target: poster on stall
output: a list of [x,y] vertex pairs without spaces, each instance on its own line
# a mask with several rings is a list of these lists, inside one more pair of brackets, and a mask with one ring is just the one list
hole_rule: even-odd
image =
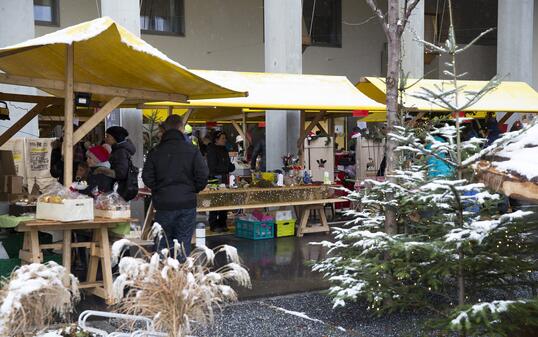
[[55,179],[50,176],[50,166],[52,146],[51,145],[54,140],[53,138],[45,138],[33,139],[27,138],[25,144],[25,157],[26,175],[29,191],[32,190],[34,182],[37,183],[41,190],[48,185],[52,183]]
[[41,190],[52,182],[56,180],[50,176],[50,164],[52,147],[51,145],[55,138],[12,138],[0,147],[0,150],[7,150],[12,151],[17,175],[23,177],[23,184],[28,186],[28,191],[32,190],[33,186],[36,181]]

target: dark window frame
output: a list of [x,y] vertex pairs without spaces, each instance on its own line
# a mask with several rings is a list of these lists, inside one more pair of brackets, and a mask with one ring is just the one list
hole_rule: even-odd
[[[171,1],[177,1],[180,5],[180,12],[181,12],[179,16],[183,18],[180,23],[179,32],[167,31],[161,31],[149,29],[142,29],[141,27],[141,34],[155,35],[166,36],[185,37],[186,35],[186,29],[185,6],[185,0],[168,0]],[[140,18],[142,17],[142,9],[141,7]]]
[[[332,23],[336,29],[335,33],[337,42],[332,42],[316,41],[315,37],[310,35],[311,42],[310,46],[322,47],[337,48],[342,48],[342,0],[330,0],[335,2],[335,10],[336,14],[332,19]],[[303,11],[303,17],[307,18],[304,15],[304,8]],[[304,7],[304,2],[303,5]]]
[[[51,0],[54,4],[52,9],[53,17],[53,21],[46,21],[38,20],[34,18],[34,23],[35,25],[52,27],[59,27],[60,25],[60,0]],[[35,6],[35,3],[32,5]]]

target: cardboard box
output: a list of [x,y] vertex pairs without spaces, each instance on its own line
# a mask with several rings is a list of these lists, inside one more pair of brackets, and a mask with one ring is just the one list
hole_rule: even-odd
[[0,176],[0,192],[11,194],[19,194],[23,193],[23,177],[18,176],[14,175],[3,175],[5,176]]
[[0,176],[15,175],[17,174],[14,162],[12,151],[0,150]]
[[92,198],[85,198],[83,199],[64,199],[62,204],[37,202],[36,219],[53,220],[65,222],[75,221],[94,220],[94,203]]

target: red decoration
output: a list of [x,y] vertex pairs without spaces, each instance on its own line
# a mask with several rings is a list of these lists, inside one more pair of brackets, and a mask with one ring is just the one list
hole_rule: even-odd
[[368,111],[366,110],[354,110],[353,113],[353,117],[367,117],[368,115]]

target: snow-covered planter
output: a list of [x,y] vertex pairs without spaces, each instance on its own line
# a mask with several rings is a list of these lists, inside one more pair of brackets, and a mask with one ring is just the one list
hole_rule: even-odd
[[78,280],[63,267],[52,261],[45,264],[35,264],[25,265],[14,271],[10,278],[3,281],[0,291],[0,336],[18,337],[30,332],[35,332],[43,328],[57,318],[63,318],[72,311],[74,302],[79,301]]

